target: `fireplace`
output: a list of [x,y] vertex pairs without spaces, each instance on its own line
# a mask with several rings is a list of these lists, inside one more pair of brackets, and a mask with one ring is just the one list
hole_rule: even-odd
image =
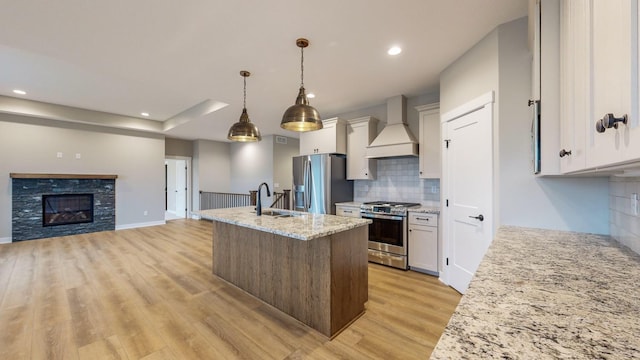
[[12,180],[12,241],[18,241],[47,238],[111,230],[115,230],[116,216],[116,175],[88,174],[48,174],[26,173],[10,173]]
[[93,222],[93,203],[94,198],[93,194],[57,194],[53,195],[42,195],[42,211],[43,227]]

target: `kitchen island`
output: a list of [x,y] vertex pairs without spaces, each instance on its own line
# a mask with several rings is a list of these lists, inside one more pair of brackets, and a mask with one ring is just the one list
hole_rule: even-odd
[[431,359],[469,359],[484,358],[519,359],[556,359],[560,358],[581,359],[623,359],[640,358],[640,286],[640,256],[606,236],[569,232],[513,227],[501,227],[432,354]]
[[274,214],[272,209],[265,209],[262,216],[257,216],[253,207],[230,208],[200,211],[200,217],[213,221],[213,274],[229,282],[304,323],[331,338],[364,313],[364,305],[368,298],[367,241],[369,220],[364,219],[303,213],[281,210]]

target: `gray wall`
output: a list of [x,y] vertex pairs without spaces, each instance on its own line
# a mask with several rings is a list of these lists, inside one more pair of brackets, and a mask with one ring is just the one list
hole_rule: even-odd
[[[16,115],[0,114],[0,152],[2,156],[0,163],[0,238],[5,239],[11,237],[11,183],[9,173],[74,173],[116,174],[116,227],[120,228],[164,221],[164,137],[160,135],[98,127],[90,125],[74,124]],[[58,152],[62,152],[62,158],[57,157]],[[80,159],[76,159],[75,154],[80,154]],[[145,217],[144,211],[149,212]]]
[[231,167],[230,156],[230,143],[205,140],[195,140],[193,143],[192,182],[193,188],[193,197],[192,208],[199,211],[199,191],[222,192],[231,192],[230,179],[230,171]]
[[[249,193],[250,190],[256,190],[261,182],[266,182],[273,191],[274,162],[273,155],[273,148],[274,136],[264,136],[260,142],[246,143],[233,143],[230,145],[231,173],[231,191],[235,193]],[[263,206],[268,207],[271,203],[269,199],[266,195],[266,191],[261,192]]]
[[[287,141],[287,144],[281,144],[274,141],[273,153],[274,165],[274,171],[273,178],[274,190],[280,192],[283,190],[292,190],[293,177],[292,175],[293,169],[292,164],[293,166],[292,158],[299,155],[299,140],[297,139],[286,137]],[[274,186],[278,183],[278,187]]]
[[440,96],[441,114],[494,89],[496,96],[494,119],[494,130],[496,154],[495,204],[500,224],[605,234],[609,234],[608,215],[608,178],[547,178],[537,177],[532,174],[530,162],[531,150],[530,139],[531,119],[527,104],[531,89],[529,72],[531,59],[527,49],[527,26],[526,17],[502,25],[492,32],[441,73],[441,91]]
[[178,139],[172,138],[165,138],[165,155],[174,156],[193,157],[193,141],[189,140]]

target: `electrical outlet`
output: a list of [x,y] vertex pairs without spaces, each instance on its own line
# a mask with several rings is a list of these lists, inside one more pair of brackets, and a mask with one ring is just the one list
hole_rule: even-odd
[[634,215],[638,215],[639,211],[638,206],[639,206],[638,197],[638,193],[632,193],[631,196],[631,202],[630,200],[631,208],[631,214]]
[[58,157],[56,158],[62,158],[63,157],[63,153],[61,152],[57,152],[56,156]]
[[148,215],[148,211],[146,210],[143,212],[144,216],[147,216]]
[[81,153],[76,153],[75,156],[76,159],[81,159]]

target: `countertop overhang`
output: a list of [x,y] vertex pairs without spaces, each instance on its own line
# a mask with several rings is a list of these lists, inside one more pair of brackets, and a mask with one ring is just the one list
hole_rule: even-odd
[[[267,215],[257,216],[254,206],[249,206],[245,207],[241,207],[218,209],[202,210],[197,213],[204,219],[219,221],[245,227],[263,231],[270,233],[289,237],[300,240],[310,240],[370,224],[371,220],[366,219],[345,217],[332,215],[318,214],[314,214],[277,209],[273,210],[284,212],[295,216],[285,217],[271,216]],[[269,209],[263,209],[264,212]]]
[[494,240],[432,354],[431,359],[471,358],[550,359],[562,358],[583,359],[606,358],[640,358],[640,344],[638,340],[640,327],[640,256],[606,236],[580,233],[504,226],[500,228]]

